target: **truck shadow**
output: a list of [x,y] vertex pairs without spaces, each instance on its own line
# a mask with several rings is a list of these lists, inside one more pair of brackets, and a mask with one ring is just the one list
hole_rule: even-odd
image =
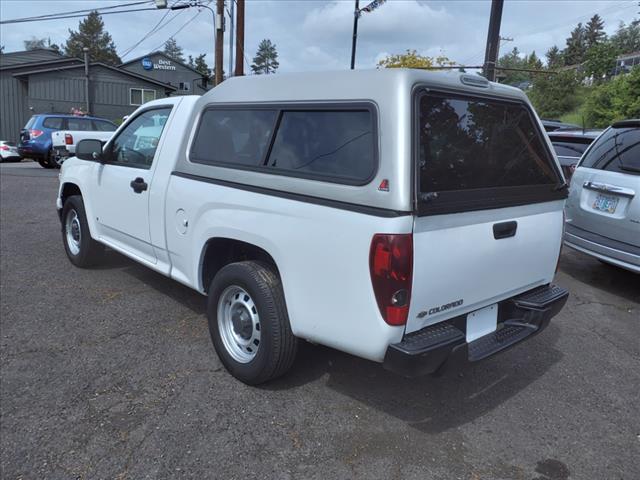
[[262,387],[271,390],[285,390],[292,389],[326,376],[326,386],[363,404],[392,416],[425,433],[439,433],[471,422],[496,408],[528,387],[547,372],[551,367],[562,359],[563,354],[553,346],[559,333],[559,328],[552,323],[545,332],[525,343],[478,364],[469,365],[460,373],[446,373],[440,377],[429,376],[407,379],[386,371],[380,364],[368,361],[324,347],[303,343],[292,371],[286,376]]
[[[407,379],[384,370],[382,365],[325,347],[302,342],[292,370],[284,377],[259,387],[265,390],[282,391],[295,390],[313,382],[323,382],[330,389],[363,404],[392,416],[425,433],[439,433],[469,423],[493,410],[528,387],[547,372],[551,367],[562,359],[563,354],[554,347],[560,331],[553,321],[544,332],[523,344],[477,364],[468,365],[461,373],[446,373],[439,377],[429,376]],[[193,290],[136,263],[114,252],[112,268],[120,268],[128,274],[200,315],[206,315],[206,299]]]

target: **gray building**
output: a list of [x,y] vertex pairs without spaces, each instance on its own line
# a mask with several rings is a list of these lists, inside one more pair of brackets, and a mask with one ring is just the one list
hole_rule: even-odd
[[190,66],[172,58],[160,51],[156,51],[146,55],[135,58],[120,65],[119,68],[141,75],[152,78],[160,82],[177,87],[175,94],[186,95],[195,94],[199,95],[204,93],[211,87],[207,82],[207,78]]
[[[18,141],[20,130],[34,113],[70,113],[72,108],[87,110],[85,67],[83,61],[77,58],[67,57],[48,49],[0,54],[0,140]],[[202,94],[207,88],[204,77],[195,70],[159,52],[155,52],[147,56],[135,59],[116,68],[96,61],[89,64],[89,114],[115,121],[133,112],[138,106],[148,101],[176,94]],[[153,67],[148,69],[149,61]]]

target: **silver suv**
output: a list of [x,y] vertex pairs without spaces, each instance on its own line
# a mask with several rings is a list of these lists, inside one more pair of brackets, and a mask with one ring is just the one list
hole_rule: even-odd
[[615,123],[598,137],[584,154],[572,178],[569,197],[566,206],[566,221],[565,244],[608,263],[639,273],[640,267],[640,118]]

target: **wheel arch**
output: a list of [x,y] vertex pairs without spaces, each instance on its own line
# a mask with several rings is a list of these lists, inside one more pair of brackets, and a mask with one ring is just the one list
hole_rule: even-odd
[[269,264],[274,268],[277,275],[281,277],[277,262],[271,254],[261,246],[230,237],[211,237],[205,242],[201,251],[198,276],[200,290],[206,293],[209,285],[219,270],[230,263],[249,260],[260,261]]
[[63,205],[70,196],[77,195],[83,196],[80,186],[73,182],[66,182],[62,184],[60,191],[60,198]]

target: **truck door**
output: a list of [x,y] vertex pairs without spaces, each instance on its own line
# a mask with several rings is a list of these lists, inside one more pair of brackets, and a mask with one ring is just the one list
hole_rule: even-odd
[[146,110],[137,115],[105,148],[104,153],[105,162],[96,164],[96,170],[94,189],[91,195],[94,204],[93,209],[99,228],[99,236],[111,244],[152,263],[157,261],[151,242],[149,216],[149,202],[152,180],[157,161],[157,148],[166,122],[171,110],[171,106],[162,106]]

